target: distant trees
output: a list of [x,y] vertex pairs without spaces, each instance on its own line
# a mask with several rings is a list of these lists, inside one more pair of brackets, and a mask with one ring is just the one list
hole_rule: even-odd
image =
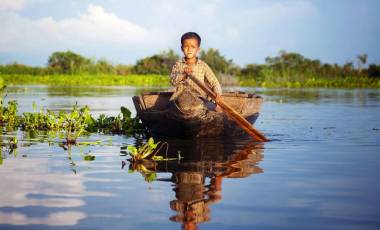
[[370,64],[368,70],[368,75],[369,77],[373,77],[380,78],[380,65]]
[[53,69],[54,73],[55,72],[67,74],[72,74],[82,72],[87,67],[91,64],[91,60],[73,52],[69,51],[64,51],[66,52],[55,52],[49,56],[48,61],[48,67]]
[[[270,57],[265,58],[265,65],[258,65],[250,64],[241,69],[242,75],[253,76],[259,78],[270,75],[281,78],[294,77],[304,78],[311,77],[338,77],[359,76],[361,71],[361,70],[354,68],[353,62],[347,62],[341,66],[336,64],[321,63],[321,61],[317,59],[311,59],[307,58],[300,54],[292,52],[280,51],[278,56]],[[361,60],[362,66],[366,63],[367,57],[366,53],[363,55],[359,55]]]
[[15,62],[5,65],[0,65],[0,74],[22,74],[39,75],[43,75],[52,74],[53,72],[50,68],[38,67],[33,67]]
[[[264,64],[248,64],[243,67],[236,66],[232,60],[227,58],[220,53],[218,49],[211,48],[200,53],[200,58],[206,62],[221,80],[226,78],[231,79],[231,76],[238,76],[245,79],[251,79],[258,82],[267,80],[274,81],[274,80],[287,81],[293,79],[302,80],[314,78],[324,78],[365,77],[376,77],[380,78],[380,65],[372,64],[365,68],[368,58],[368,54],[361,54],[356,56],[358,64],[356,69],[353,62],[348,62],[342,65],[335,64],[323,63],[320,60],[307,58],[298,53],[292,52],[280,51],[278,55],[271,57],[267,57]],[[173,65],[181,57],[172,50],[167,50],[154,55],[137,60],[136,65],[125,65],[121,64],[115,65],[103,58],[98,60],[88,58],[76,53],[69,51],[54,52],[48,58],[47,67],[33,67],[17,63],[13,63],[6,65],[0,65],[0,74],[24,74],[37,75],[60,74],[76,74],[80,73],[97,74],[115,74],[119,75],[138,74],[153,74],[168,75]]]
[[166,52],[162,52],[158,54],[138,60],[135,66],[134,67],[134,72],[140,74],[161,74],[166,75],[170,73],[172,67],[179,58],[179,57],[174,51],[170,49],[170,50]]
[[97,61],[95,65],[95,73],[110,74],[115,74],[116,72],[115,67],[105,59],[101,59]]
[[261,81],[264,77],[264,73],[266,69],[268,69],[269,68],[265,65],[255,64],[248,64],[240,70],[240,75],[245,76],[248,78],[256,78],[256,80]]
[[224,56],[221,55],[218,49],[215,49],[211,48],[206,51],[201,51],[199,57],[208,64],[213,71],[219,73],[229,73],[233,66],[234,66],[232,61],[231,59],[227,60]]
[[361,72],[362,67],[366,64],[368,56],[367,54],[360,54],[362,55],[357,55],[358,63],[358,71]]

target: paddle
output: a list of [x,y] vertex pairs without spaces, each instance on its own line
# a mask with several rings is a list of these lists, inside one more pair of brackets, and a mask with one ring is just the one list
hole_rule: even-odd
[[210,89],[202,82],[193,76],[192,74],[186,75],[203,90],[207,93],[207,95],[211,97],[222,109],[228,117],[235,121],[238,125],[250,135],[254,140],[262,142],[269,141],[266,137],[252,126],[249,122],[230,106],[227,104]]

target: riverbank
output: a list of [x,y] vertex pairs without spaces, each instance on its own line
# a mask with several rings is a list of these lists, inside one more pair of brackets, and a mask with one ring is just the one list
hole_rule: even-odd
[[[4,74],[0,76],[0,83],[7,85],[35,84],[56,85],[113,85],[144,86],[155,86],[160,87],[169,86],[169,77],[165,75],[153,75],[149,74],[143,75],[111,75],[107,74],[97,75],[86,74],[68,75],[16,75]],[[243,86],[269,88],[380,88],[380,79],[375,78],[363,77],[326,78],[328,77],[299,79],[297,78],[265,78],[261,80],[258,80],[254,78],[241,77],[237,77],[238,81],[228,81],[231,82],[236,82],[237,85]],[[222,81],[222,85],[227,85],[224,79]]]
[[100,75],[80,74],[77,75],[35,75],[0,75],[3,80],[5,85],[16,85],[29,84],[33,85],[37,84],[54,85],[117,85],[140,86],[169,86],[168,76],[158,75],[129,75],[125,76],[121,75]]
[[291,79],[283,78],[271,78],[258,81],[254,79],[250,78],[244,78],[240,77],[239,82],[240,86],[244,86],[253,87],[251,86],[266,88],[345,88],[349,89],[358,88],[380,88],[380,79],[365,77],[355,77],[333,78],[328,78],[324,77],[318,78],[308,78],[304,79],[290,78]]

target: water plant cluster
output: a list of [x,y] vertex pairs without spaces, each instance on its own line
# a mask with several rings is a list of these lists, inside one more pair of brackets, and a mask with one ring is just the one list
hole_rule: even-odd
[[[163,161],[174,160],[178,160],[182,158],[180,154],[178,152],[178,157],[174,158],[170,158],[167,156],[168,144],[167,142],[160,142],[162,141],[155,142],[153,138],[149,138],[147,142],[139,147],[135,147],[134,145],[128,145],[126,148],[126,153],[130,155],[131,156],[130,161],[139,163],[144,160]],[[160,153],[158,152],[164,147],[166,147],[165,155],[167,155],[164,157],[156,154]],[[123,149],[125,150],[125,146]]]
[[[154,166],[157,161],[166,161],[181,160],[182,156],[178,153],[177,157],[168,157],[167,153],[168,149],[168,143],[159,141],[157,143],[152,137],[147,140],[145,144],[137,147],[133,145],[121,146],[121,153],[125,155],[129,155],[131,157],[127,160],[130,162],[129,167],[129,173],[138,172],[144,177],[145,181],[150,182],[157,180],[157,175],[155,171],[150,171],[152,170],[147,169],[146,165]],[[165,156],[157,155],[161,152],[159,151],[166,147]],[[123,160],[122,165],[122,169],[127,164]]]
[[17,101],[13,100],[9,101],[5,106],[2,98],[0,101],[0,126],[6,127],[8,129],[15,129],[19,128],[24,131],[51,131],[63,134],[67,144],[75,144],[78,137],[86,133],[120,134],[127,134],[142,133],[143,129],[137,117],[131,117],[131,113],[126,107],[121,107],[121,113],[117,116],[107,116],[102,114],[96,120],[91,114],[88,106],[79,107],[76,103],[73,107],[71,111],[60,111],[57,113],[50,110],[41,109],[37,112],[37,107],[34,103],[34,112],[25,112],[21,115],[18,115],[17,111],[18,111]]

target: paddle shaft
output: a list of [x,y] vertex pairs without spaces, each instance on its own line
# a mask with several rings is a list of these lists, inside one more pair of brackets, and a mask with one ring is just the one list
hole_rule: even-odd
[[233,120],[244,130],[255,140],[262,142],[269,141],[263,134],[254,128],[250,122],[249,122],[230,106],[223,101],[220,97],[218,99],[217,95],[202,82],[198,79],[192,75],[186,75],[194,82],[212,98],[222,109],[227,115],[229,117]]

